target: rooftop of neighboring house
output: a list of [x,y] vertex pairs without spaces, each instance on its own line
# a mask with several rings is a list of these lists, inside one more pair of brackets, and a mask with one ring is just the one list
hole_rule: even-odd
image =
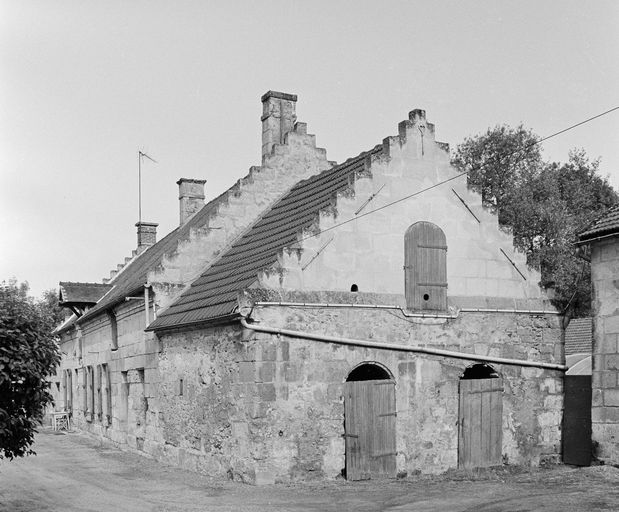
[[568,356],[576,354],[591,354],[592,350],[592,317],[586,317],[584,318],[576,318],[571,320],[565,332],[565,355]]
[[113,286],[100,283],[61,282],[59,284],[59,301],[60,305],[75,304],[96,304]]
[[580,242],[585,242],[600,237],[619,233],[619,203],[609,209],[601,216],[589,225],[584,231],[579,234],[579,238]]

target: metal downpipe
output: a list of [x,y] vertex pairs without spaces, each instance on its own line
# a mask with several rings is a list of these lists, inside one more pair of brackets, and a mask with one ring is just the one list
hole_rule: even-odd
[[284,335],[293,337],[346,345],[373,348],[385,350],[426,354],[450,358],[510,365],[540,368],[561,371],[567,371],[568,367],[564,365],[523,360],[485,356],[423,347],[412,347],[405,345],[390,343],[379,343],[370,341],[316,334],[286,329],[260,326],[248,323],[246,318],[241,318],[240,321],[243,327],[254,331],[267,333]]

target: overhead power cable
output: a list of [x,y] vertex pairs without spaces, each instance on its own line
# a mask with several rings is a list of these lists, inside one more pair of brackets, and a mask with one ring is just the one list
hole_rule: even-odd
[[[372,214],[414,197],[459,178],[473,171],[478,171],[483,169],[485,165],[480,165],[479,167],[458,173],[451,177],[425,188],[374,209],[366,212],[344,221],[301,238],[298,243],[302,242],[307,239],[315,237],[325,232],[332,230],[361,218]],[[543,142],[610,113],[619,109],[619,105],[606,111],[586,119],[573,125],[544,137],[534,142],[528,144],[504,156],[505,159],[517,154],[521,153]]]
[[[344,221],[306,236],[294,242],[298,244],[308,239],[313,238],[321,234],[332,230],[363,217],[367,216],[421,194],[466,175],[473,170],[481,170],[485,166],[481,165],[475,169],[464,171],[442,181],[379,207],[369,211],[357,215],[353,218]],[[508,158],[514,155],[522,152],[534,146],[601,117],[619,109],[619,105],[606,111],[586,119],[559,131],[553,133],[508,154],[504,157]],[[238,272],[238,269],[233,269],[226,274],[226,278],[231,276]],[[276,249],[283,249],[290,242],[286,242],[279,245]]]

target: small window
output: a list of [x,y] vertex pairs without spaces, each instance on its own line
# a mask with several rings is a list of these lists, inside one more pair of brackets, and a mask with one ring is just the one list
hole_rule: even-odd
[[405,248],[405,292],[408,310],[447,310],[447,284],[446,261],[447,246],[444,232],[437,226],[429,222],[417,222],[407,229],[404,242]]
[[82,378],[82,411],[85,415],[88,410],[88,396],[87,392],[88,384],[88,372],[86,367],[81,368]]
[[105,413],[107,424],[111,426],[112,420],[112,406],[111,387],[110,372],[108,364],[102,364],[102,371],[105,382],[104,390],[105,396],[104,400],[105,408]]
[[94,370],[92,366],[88,366],[86,374],[87,374],[87,387],[86,391],[87,399],[87,408],[88,420],[92,421],[92,416],[94,412]]
[[102,366],[98,364],[97,368],[96,391],[96,410],[98,422],[102,420],[103,411],[102,392]]
[[115,313],[112,311],[108,311],[108,317],[110,322],[111,350],[118,350],[118,336],[117,321]]
[[72,370],[66,370],[67,393],[66,408],[68,412],[72,413],[73,409],[73,387]]
[[62,388],[63,392],[62,409],[64,410],[68,410],[67,401],[68,403],[68,386],[67,371],[63,371],[62,374]]

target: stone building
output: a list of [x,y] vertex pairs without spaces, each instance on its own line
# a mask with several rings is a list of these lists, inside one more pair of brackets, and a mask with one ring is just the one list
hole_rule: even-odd
[[590,250],[591,267],[593,327],[592,366],[592,393],[591,420],[592,438],[595,454],[600,459],[614,464],[619,463],[619,282],[619,205],[613,207],[604,215],[579,235],[579,244],[588,246]]
[[435,140],[435,130],[422,110],[413,110],[398,126],[398,134],[340,164],[330,162],[295,114],[297,96],[269,91],[262,98],[262,164],[223,194],[204,205],[204,181],[180,179],[180,226],[160,241],[143,237],[144,225],[138,225],[138,250],[111,274],[105,294],[94,303],[84,304],[59,330],[65,355],[58,373],[59,407],[72,410],[74,425],[121,445],[149,454],[159,460],[198,471],[258,483],[345,475],[351,479],[512,463],[533,465],[560,457],[561,441],[563,354],[561,318],[538,285],[539,276],[514,249],[511,236],[499,228],[496,216],[482,207],[479,195],[467,188],[466,178],[450,166],[448,145]]

